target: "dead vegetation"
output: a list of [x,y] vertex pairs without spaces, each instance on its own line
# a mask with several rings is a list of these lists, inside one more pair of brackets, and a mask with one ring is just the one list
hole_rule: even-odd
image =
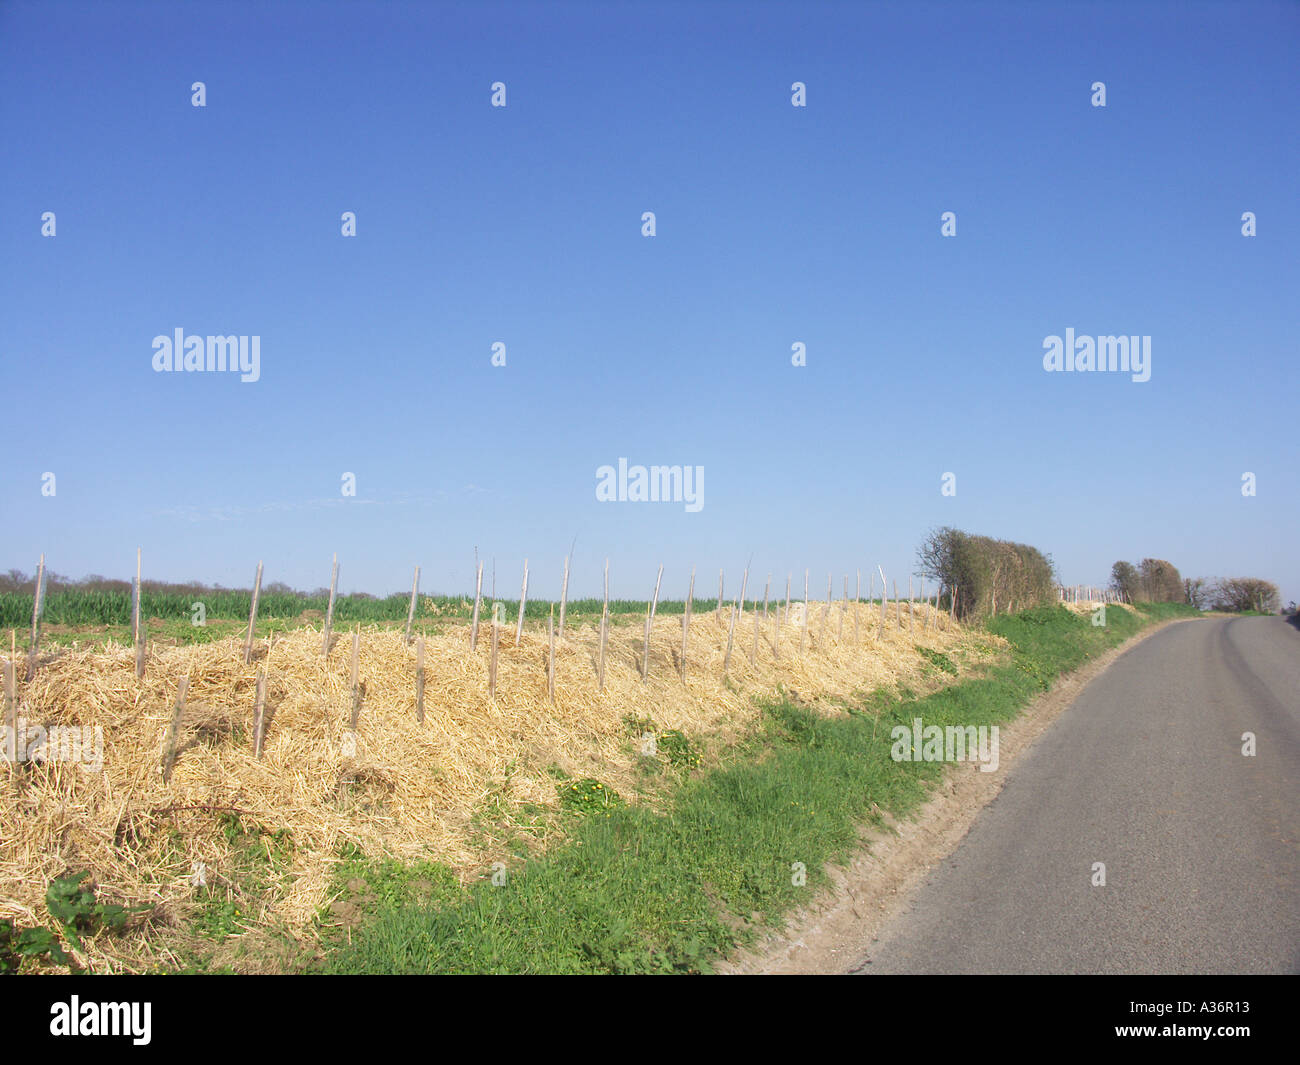
[[[489,627],[472,653],[467,626],[425,639],[425,719],[415,715],[416,652],[399,631],[362,630],[359,670],[365,693],[356,734],[350,734],[349,635],[340,634],[324,660],[319,629],[304,628],[259,644],[252,664],[243,664],[240,638],[158,649],[138,681],[131,646],[62,651],[48,658],[31,682],[18,685],[17,716],[28,725],[99,725],[103,735],[103,771],[64,762],[27,762],[0,768],[0,916],[28,926],[44,922],[44,887],[70,870],[88,870],[102,898],[146,908],[128,938],[88,943],[83,963],[99,971],[146,968],[175,958],[172,947],[200,910],[199,894],[223,893],[233,923],[249,935],[275,929],[309,937],[319,915],[329,913],[335,861],[347,844],[368,855],[444,862],[465,881],[480,874],[521,833],[543,847],[559,830],[556,775],[597,779],[634,802],[644,779],[629,721],[681,732],[703,743],[707,764],[754,724],[760,699],[784,694],[834,713],[835,701],[884,688],[924,692],[954,681],[915,648],[941,652],[963,668],[988,659],[990,636],[925,626],[922,606],[913,632],[863,603],[855,641],[852,604],[835,603],[823,624],[821,604],[812,604],[805,648],[793,620],[781,626],[779,660],[772,653],[776,611],[760,627],[759,651],[751,665],[753,615],[738,623],[725,679],[729,618],[706,613],[692,618],[686,682],[680,678],[681,618],[661,616],[652,627],[648,681],[641,680],[642,625],[611,627],[603,694],[596,685],[598,626],[570,627],[556,649],[555,702],[548,700],[546,631],[526,630],[519,645],[502,629],[495,700],[488,694]],[[160,774],[179,680],[189,678],[170,784]],[[258,672],[268,677],[264,754],[256,759],[250,733]],[[245,899],[239,870],[256,869],[259,897]]]

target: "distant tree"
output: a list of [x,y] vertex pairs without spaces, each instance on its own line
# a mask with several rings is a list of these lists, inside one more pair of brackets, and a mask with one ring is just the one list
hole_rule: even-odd
[[1130,563],[1126,561],[1116,561],[1112,567],[1110,585],[1111,589],[1119,594],[1128,602],[1136,601],[1140,595],[1139,575],[1137,569]]
[[918,572],[939,581],[942,590],[951,595],[956,589],[959,614],[963,617],[1013,611],[1052,601],[1055,593],[1055,572],[1050,558],[1031,546],[970,534],[945,526],[932,532],[917,550]]
[[942,527],[932,531],[917,550],[918,572],[940,582],[941,586],[951,587],[955,574],[955,547],[962,534],[957,530],[950,527]]
[[0,577],[0,592],[17,592],[25,590],[28,583],[34,584],[34,576],[30,576],[17,569],[10,569],[7,573]]
[[1161,559],[1146,558],[1140,563],[1139,572],[1140,598],[1145,601],[1162,602],[1184,602],[1185,592],[1181,576],[1172,563]]
[[1207,581],[1203,578],[1185,578],[1184,585],[1185,602],[1200,610],[1205,607],[1208,596]]
[[1257,611],[1263,613],[1275,613],[1279,612],[1280,594],[1276,584],[1257,578],[1224,578],[1216,581],[1210,592],[1210,599],[1213,609],[1234,612]]

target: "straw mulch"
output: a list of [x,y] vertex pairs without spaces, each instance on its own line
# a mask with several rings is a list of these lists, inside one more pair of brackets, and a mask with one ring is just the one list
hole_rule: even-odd
[[[752,666],[753,613],[737,621],[726,683],[723,678],[729,611],[693,615],[685,683],[680,679],[681,619],[657,617],[652,634],[648,682],[641,679],[642,622],[610,626],[604,693],[596,685],[597,626],[568,627],[556,653],[556,702],[547,700],[547,630],[530,626],[516,649],[513,625],[501,629],[496,699],[487,694],[491,625],[481,627],[477,650],[470,653],[468,626],[426,638],[425,721],[415,716],[415,650],[398,631],[362,631],[359,676],[365,691],[353,753],[348,755],[350,633],[337,634],[328,660],[322,660],[320,630],[305,628],[257,645],[255,662],[245,666],[239,639],[154,650],[143,680],[136,681],[131,647],[52,652],[31,683],[18,685],[19,716],[32,725],[102,725],[105,755],[101,772],[64,762],[0,767],[0,913],[25,927],[50,923],[43,901],[46,884],[69,871],[89,870],[102,900],[152,907],[132,937],[97,940],[82,961],[101,971],[137,969],[171,956],[164,943],[196,910],[195,863],[204,863],[210,888],[239,890],[223,877],[233,858],[220,816],[291,834],[291,856],[247,921],[309,937],[318,913],[331,902],[332,868],[341,843],[352,842],[369,855],[443,860],[467,880],[504,856],[515,827],[524,824],[553,838],[559,821],[521,812],[521,803],[557,808],[555,765],[573,777],[594,777],[636,802],[639,750],[626,720],[651,719],[658,730],[680,729],[716,753],[755,722],[755,696],[775,695],[779,685],[803,702],[835,713],[832,700],[896,683],[927,691],[947,681],[912,646],[942,649],[962,664],[987,657],[991,637],[924,627],[921,606],[914,634],[897,627],[893,609],[878,641],[879,608],[862,605],[857,646],[850,603],[842,623],[837,602],[822,628],[821,604],[810,606],[805,649],[795,619],[781,626],[779,662],[773,656],[774,614],[761,626],[757,661]],[[181,676],[190,678],[174,770],[165,784],[160,767]],[[251,723],[258,668],[268,672],[267,727],[263,758],[253,757]]]

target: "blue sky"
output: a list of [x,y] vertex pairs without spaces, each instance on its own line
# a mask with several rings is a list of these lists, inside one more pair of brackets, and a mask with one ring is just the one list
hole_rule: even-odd
[[[1065,582],[1104,582],[1116,558],[1168,557],[1188,576],[1258,575],[1298,600],[1297,334],[1298,4],[98,4],[0,2],[0,340],[10,458],[0,475],[0,568],[32,569],[41,551],[60,574],[129,575],[139,545],[149,577],[247,585],[260,558],[269,580],[319,587],[337,550],[343,590],[398,591],[419,563],[426,592],[472,590],[475,547],[511,595],[528,556],[534,595],[558,595],[563,556],[576,535],[573,592],[594,595],[608,554],[614,595],[647,597],[663,562],[666,594],[681,596],[693,564],[708,595],[719,569],[837,576],[878,565],[903,578],[926,531],[941,523],[1033,544],[1052,554]],[[153,372],[153,338],[175,331],[260,336],[261,378]],[[1075,333],[1151,335],[1152,378],[1044,372],[1043,339]],[[704,466],[705,505],[597,502],[596,468],[616,461]],[[941,212],[957,213],[957,236],[940,236]],[[792,82],[807,84],[807,108],[791,107]],[[340,235],[342,211],[356,212],[357,236]],[[1091,107],[1092,82],[1106,83],[1107,107]],[[1241,236],[1242,212],[1256,213],[1258,236]],[[656,212],[657,235],[641,236],[642,211]],[[494,81],[506,83],[507,107],[490,106]],[[206,83],[206,107],[191,107],[192,82]],[[792,343],[807,344],[807,366],[791,366]],[[507,366],[489,364],[495,341],[506,343]],[[56,212],[57,236],[40,235],[45,211]],[[956,496],[940,495],[942,473],[956,473]],[[357,475],[356,497],[341,496],[343,473]],[[1245,471],[1257,475],[1257,496],[1240,493]]]

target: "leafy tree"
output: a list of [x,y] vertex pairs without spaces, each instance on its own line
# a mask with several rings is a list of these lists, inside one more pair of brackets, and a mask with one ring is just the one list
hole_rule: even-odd
[[1278,613],[1280,604],[1280,594],[1276,584],[1257,578],[1224,578],[1216,581],[1209,594],[1213,609],[1233,612],[1256,611],[1264,613]]
[[1138,571],[1130,562],[1120,560],[1114,563],[1112,568],[1110,586],[1112,590],[1118,593],[1128,602],[1132,602],[1138,599],[1140,592]]

